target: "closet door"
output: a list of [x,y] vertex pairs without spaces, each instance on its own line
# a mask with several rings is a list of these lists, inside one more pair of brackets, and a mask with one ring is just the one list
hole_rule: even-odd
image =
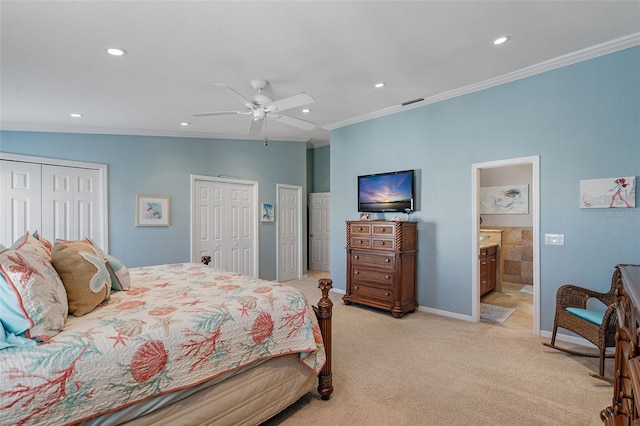
[[37,230],[42,232],[41,215],[41,165],[37,164],[5,160],[0,160],[0,211],[2,215],[0,230],[0,244],[9,247],[27,231],[33,232]]
[[89,238],[102,247],[100,227],[101,198],[99,181],[100,175],[97,170],[70,167],[42,165],[42,231],[44,236],[52,240],[58,239],[77,240],[84,238]]
[[192,261],[199,262],[201,257],[205,255],[212,256],[211,265],[217,268],[250,276],[255,276],[255,265],[256,237],[255,228],[256,214],[255,189],[253,184],[219,181],[214,179],[210,180],[204,178],[193,181],[192,244],[194,257]]
[[229,270],[251,276],[253,275],[253,234],[252,217],[254,213],[253,204],[253,187],[245,185],[227,184],[227,193],[226,191],[228,220],[226,227],[228,230],[227,238],[230,256],[228,266]]
[[226,184],[218,182],[204,181],[199,180],[195,182],[195,199],[194,238],[197,247],[194,251],[197,255],[197,261],[203,256],[212,256],[211,265],[216,268],[222,269],[226,269],[227,258],[225,249],[226,245],[223,234],[223,225],[226,221],[225,213],[225,202]]

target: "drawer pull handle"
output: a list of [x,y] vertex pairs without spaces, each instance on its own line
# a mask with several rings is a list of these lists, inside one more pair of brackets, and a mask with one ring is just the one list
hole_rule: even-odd
[[386,259],[385,260],[386,263],[390,263],[391,261],[392,260],[388,258]]
[[381,246],[384,246],[385,244],[385,242],[381,242]]
[[482,265],[486,265],[487,262],[486,261],[482,261],[481,263]]
[[364,229],[361,227],[359,227],[358,230],[361,231]]
[[497,259],[493,258],[492,257],[491,262],[496,262],[496,260]]
[[355,259],[359,259],[359,256],[357,255],[354,256]]
[[389,297],[390,295],[390,293],[389,292],[385,292],[385,296]]
[[384,277],[388,280],[391,279],[391,276],[387,275]]
[[354,271],[354,273],[355,275],[359,275],[359,271],[355,270],[357,271]]
[[355,289],[358,290],[359,288],[359,286],[355,286]]
[[363,240],[359,240],[359,244],[363,244]]

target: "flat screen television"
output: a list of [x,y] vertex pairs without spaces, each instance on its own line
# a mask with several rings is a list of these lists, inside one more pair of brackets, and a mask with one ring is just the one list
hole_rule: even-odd
[[409,213],[414,211],[414,170],[407,170],[384,173],[358,176],[358,212],[402,212]]

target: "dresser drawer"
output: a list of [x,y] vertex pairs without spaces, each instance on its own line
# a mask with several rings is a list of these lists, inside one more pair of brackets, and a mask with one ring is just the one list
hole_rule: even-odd
[[371,235],[371,224],[356,223],[352,223],[351,225],[350,223],[350,233],[353,235]]
[[395,233],[395,226],[391,224],[374,224],[376,223],[372,224],[372,234],[375,236],[388,236],[393,237]]
[[359,237],[356,236],[352,237],[350,242],[350,246],[354,248],[371,248],[372,244],[371,238],[365,237]]
[[372,249],[394,251],[395,247],[394,239],[390,238],[389,239],[373,237],[372,240]]
[[381,254],[377,254],[369,252],[357,252],[353,251],[351,261],[353,267],[364,266],[372,266],[385,269],[393,270],[395,266],[395,258],[393,255]]
[[392,288],[387,289],[370,286],[364,284],[358,283],[354,283],[352,287],[352,294],[354,298],[359,298],[366,299],[371,298],[376,299],[387,302],[392,303],[394,299],[394,294]]
[[352,274],[351,278],[354,280],[369,282],[373,282],[377,283],[391,286],[394,282],[394,274],[391,272],[380,271],[372,270],[364,268],[359,268],[354,266],[352,269]]

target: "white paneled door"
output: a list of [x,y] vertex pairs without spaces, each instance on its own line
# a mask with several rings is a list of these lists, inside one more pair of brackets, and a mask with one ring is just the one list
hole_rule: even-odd
[[192,215],[193,227],[193,234],[192,239],[193,251],[192,262],[199,262],[202,256],[208,255],[212,257],[212,266],[232,272],[240,273],[250,276],[257,276],[257,238],[256,234],[257,212],[256,198],[257,188],[257,183],[199,176],[192,177],[193,197]]
[[42,198],[43,210],[49,213],[47,218],[43,217],[42,228],[43,235],[48,236],[52,241],[57,239],[74,240],[88,238],[101,245],[99,240],[100,228],[98,207],[100,203],[99,185],[98,181],[100,177],[97,170],[56,166],[42,165],[42,179],[43,185]]
[[0,244],[9,247],[28,230],[34,231],[42,229],[41,214],[41,164],[0,160],[0,201],[2,209],[2,226],[0,230]]
[[330,204],[331,198],[329,192],[322,193],[311,193],[309,196],[309,266],[311,270],[330,271]]
[[301,269],[302,256],[301,249],[302,245],[301,240],[301,198],[302,188],[298,186],[285,185],[277,184],[278,202],[277,209],[278,213],[276,217],[278,233],[278,254],[277,258],[278,268],[278,273],[277,280],[280,282],[301,278]]
[[[0,243],[8,247],[27,231],[32,232],[39,231],[43,237],[53,242],[57,239],[77,240],[85,238],[89,238],[107,252],[107,248],[106,166],[92,163],[79,163],[59,160],[60,165],[46,164],[57,160],[23,156],[14,156],[26,161],[0,160],[0,209],[1,213]],[[11,157],[6,153],[2,157]]]

